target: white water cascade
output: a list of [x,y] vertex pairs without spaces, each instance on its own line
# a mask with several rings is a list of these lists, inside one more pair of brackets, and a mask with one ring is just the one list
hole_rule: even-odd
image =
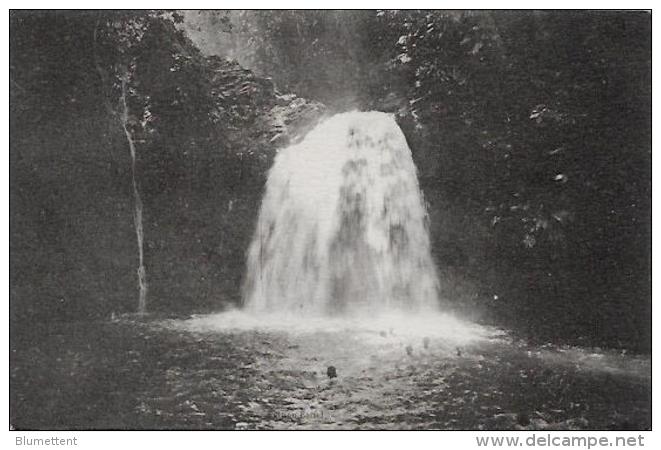
[[431,255],[426,210],[411,153],[404,136],[391,114],[377,112],[350,112],[336,115],[322,122],[300,142],[279,152],[270,171],[254,237],[248,252],[246,279],[244,285],[244,309],[251,313],[271,313],[313,316],[371,316],[382,313],[401,312],[421,313],[439,310],[439,281]]

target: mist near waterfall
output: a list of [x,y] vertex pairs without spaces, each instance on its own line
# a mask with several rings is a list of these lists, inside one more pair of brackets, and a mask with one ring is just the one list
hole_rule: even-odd
[[[407,141],[392,115],[380,112],[353,112],[336,114],[322,121],[299,142],[279,151],[269,172],[253,239],[248,251],[241,309],[194,317],[181,325],[192,331],[260,330],[305,336],[311,340],[330,335],[359,337],[362,342],[409,344],[432,338],[451,355],[455,346],[499,336],[498,330],[463,321],[449,312],[439,294],[441,283],[431,254],[427,210]],[[327,352],[329,345],[319,338],[319,348]]]

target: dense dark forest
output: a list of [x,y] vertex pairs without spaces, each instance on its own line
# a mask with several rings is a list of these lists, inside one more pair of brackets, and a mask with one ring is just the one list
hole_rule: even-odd
[[[12,12],[10,16],[10,309],[13,336],[35,323],[87,320],[140,311],[169,315],[219,310],[239,304],[246,249],[252,235],[267,172],[276,150],[297,139],[322,117],[350,109],[393,112],[409,141],[428,208],[434,257],[440,272],[443,295],[455,310],[478,320],[507,327],[529,340],[651,351],[651,15],[646,12],[458,11],[365,11],[232,11]],[[138,267],[144,268],[143,305],[139,304]]]

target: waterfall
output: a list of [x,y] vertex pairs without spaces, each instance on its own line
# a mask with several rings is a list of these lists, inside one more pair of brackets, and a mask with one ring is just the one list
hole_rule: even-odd
[[431,256],[426,210],[411,153],[404,136],[391,114],[377,112],[349,112],[335,115],[320,123],[301,142],[279,151],[270,170],[255,233],[247,255],[247,272],[243,288],[244,309],[252,313],[283,313],[309,316],[370,315],[395,311],[410,312],[438,311],[439,284],[437,272]]

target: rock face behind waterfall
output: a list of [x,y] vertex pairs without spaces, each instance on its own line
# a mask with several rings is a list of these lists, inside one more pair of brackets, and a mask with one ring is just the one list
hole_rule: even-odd
[[287,312],[314,315],[389,311],[396,310],[416,311],[437,308],[439,282],[431,256],[426,212],[410,151],[404,136],[392,116],[378,112],[350,112],[336,115],[318,125],[299,143],[281,150],[277,155],[269,174],[256,231],[249,250],[244,295],[245,308],[254,312]]

